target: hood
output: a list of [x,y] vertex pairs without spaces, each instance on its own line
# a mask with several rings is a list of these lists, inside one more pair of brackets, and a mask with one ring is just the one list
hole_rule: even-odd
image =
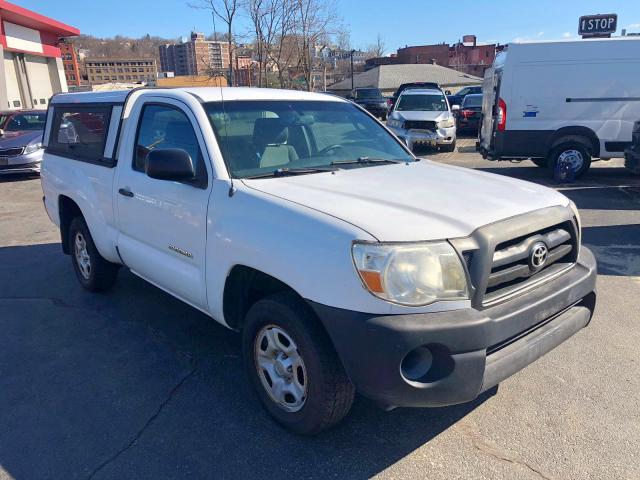
[[0,136],[0,149],[14,148],[23,147],[31,143],[42,142],[43,130],[27,130],[25,131],[17,131],[5,132],[4,135]]
[[414,163],[406,164],[382,165],[338,171],[334,174],[322,173],[288,177],[247,180],[242,181],[249,187],[320,211],[360,227],[380,241],[413,241],[447,239],[468,236],[477,228],[503,219],[552,206],[568,206],[568,199],[554,190],[532,183],[494,174],[422,160]]
[[439,121],[444,119],[450,116],[452,114],[448,111],[395,111],[394,114],[394,118],[397,118],[401,120],[418,121]]

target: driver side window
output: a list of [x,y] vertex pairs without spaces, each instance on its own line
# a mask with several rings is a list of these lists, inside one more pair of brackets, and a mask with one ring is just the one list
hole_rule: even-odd
[[181,149],[186,151],[190,156],[193,162],[198,176],[206,173],[196,134],[188,118],[185,113],[176,108],[166,105],[149,104],[143,107],[137,132],[133,160],[133,169],[145,173],[145,158],[154,149]]

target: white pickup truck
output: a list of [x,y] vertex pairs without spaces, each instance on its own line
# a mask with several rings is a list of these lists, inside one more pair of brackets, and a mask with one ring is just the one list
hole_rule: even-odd
[[596,264],[592,253],[581,245],[580,219],[576,207],[565,196],[541,186],[501,176],[419,160],[377,120],[353,103],[329,95],[267,89],[196,88],[188,89],[139,89],[128,92],[58,94],[52,99],[47,118],[42,179],[45,206],[50,217],[60,228],[63,252],[70,255],[78,281],[91,292],[110,288],[121,266],[208,315],[225,326],[241,332],[247,372],[265,408],[278,421],[297,433],[314,434],[337,423],[349,410],[356,391],[389,408],[400,406],[440,406],[470,401],[554,348],[589,323],[595,306]]

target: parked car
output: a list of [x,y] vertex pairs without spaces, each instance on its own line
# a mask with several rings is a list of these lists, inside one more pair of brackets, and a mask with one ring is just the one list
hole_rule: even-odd
[[[510,178],[416,159],[394,135],[351,102],[323,94],[269,89],[223,88],[141,89],[132,91],[55,94],[50,104],[42,178],[45,209],[60,229],[63,253],[69,254],[78,282],[89,291],[104,291],[113,285],[122,266],[242,335],[244,361],[251,382],[266,410],[279,422],[297,433],[314,434],[335,424],[349,412],[356,390],[384,406],[441,406],[470,401],[562,343],[589,323],[595,304],[596,260],[580,242],[580,218],[574,203],[552,189]],[[402,93],[399,104],[420,97],[414,91]]]
[[383,96],[381,91],[377,88],[355,88],[347,98],[357,104],[363,107],[375,116],[385,120],[389,109],[389,105],[387,99]]
[[47,111],[39,110],[0,111],[0,174],[27,173],[39,173],[43,154],[42,139]]
[[468,86],[470,87],[465,87],[460,90],[455,94],[451,94],[447,89],[446,93],[450,106],[458,105],[461,106],[464,99],[467,95],[476,94],[483,94],[482,86]]
[[393,108],[399,97],[403,91],[411,89],[440,89],[439,84],[434,82],[408,82],[400,85],[392,97],[390,103],[390,108]]
[[625,167],[632,173],[638,175],[640,174],[640,121],[635,121],[632,137],[632,145],[625,150]]
[[492,67],[485,72],[484,86],[483,115],[478,147],[483,156],[489,160],[532,159],[537,165],[548,168],[553,174],[559,162],[570,164],[576,176],[584,174],[595,159],[622,158],[625,149],[631,145],[633,124],[640,116],[640,37],[618,37],[571,41],[512,44],[497,56]]
[[464,99],[459,109],[453,110],[456,117],[457,133],[468,132],[477,132],[479,128],[481,115],[482,115],[482,106],[483,94],[468,94]]
[[422,144],[440,148],[443,151],[451,152],[455,150],[456,142],[456,133],[455,118],[450,109],[444,93],[439,89],[408,89],[403,92],[389,114],[386,126],[401,139],[405,142],[411,151],[416,144]]

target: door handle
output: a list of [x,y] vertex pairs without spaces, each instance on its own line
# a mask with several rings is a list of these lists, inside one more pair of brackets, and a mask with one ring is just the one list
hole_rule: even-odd
[[134,197],[134,193],[124,188],[121,188],[118,190],[119,194],[120,194],[127,197]]

